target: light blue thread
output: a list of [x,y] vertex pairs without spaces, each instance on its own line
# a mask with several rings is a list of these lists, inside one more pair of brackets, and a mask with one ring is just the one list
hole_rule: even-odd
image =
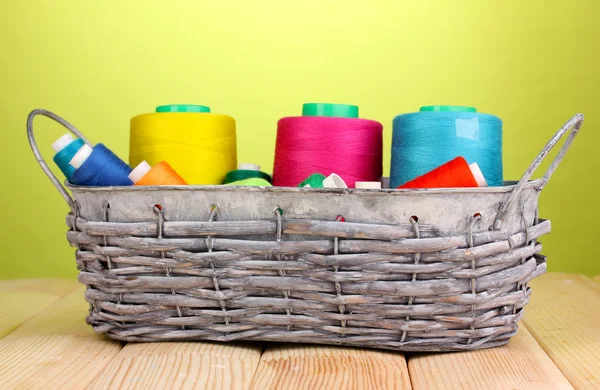
[[69,164],[71,160],[77,152],[85,143],[83,140],[78,138],[74,140],[56,154],[53,158],[54,161],[66,177],[68,181],[71,181],[71,178],[75,170],[75,168]]
[[502,121],[497,117],[492,115],[473,112],[418,112],[400,115],[394,118],[393,124],[391,169],[390,176],[390,188],[395,188],[459,156],[464,157],[469,164],[477,162],[489,186],[501,186],[503,182],[502,161]]

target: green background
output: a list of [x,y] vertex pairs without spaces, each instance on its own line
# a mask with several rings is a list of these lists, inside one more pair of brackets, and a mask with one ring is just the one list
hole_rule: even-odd
[[[595,193],[599,177],[597,148],[600,140],[598,132],[600,1],[442,1],[352,0],[252,1],[36,1],[4,2],[0,15],[1,67],[0,78],[2,145],[0,160],[3,181],[1,234],[3,245],[0,278],[76,276],[74,251],[66,242],[65,216],[69,209],[33,159],[25,134],[26,115],[32,108],[46,108],[63,116],[84,131],[93,142],[102,142],[127,159],[130,116],[151,111],[159,104],[184,103],[209,105],[213,112],[232,115],[237,120],[239,160],[255,162],[271,171],[277,119],[284,116],[300,114],[303,102],[324,101],[359,105],[361,117],[382,121],[385,129],[385,169],[388,173],[392,117],[429,104],[471,105],[503,118],[505,178],[518,179],[551,135],[570,117],[579,111],[587,115],[581,134],[541,197],[541,216],[553,220],[553,233],[542,241],[552,269],[591,274],[600,273],[595,227],[600,215]],[[44,154],[51,159],[50,143],[64,132],[49,120],[38,120],[37,129]]]

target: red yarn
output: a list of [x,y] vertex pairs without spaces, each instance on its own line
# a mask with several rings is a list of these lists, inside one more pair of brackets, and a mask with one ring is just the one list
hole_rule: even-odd
[[466,160],[462,157],[458,157],[413,180],[398,187],[403,189],[408,188],[441,188],[464,187],[478,187],[478,184],[472,173]]
[[273,186],[296,186],[313,173],[320,173],[326,176],[336,172],[350,188],[354,187],[356,181],[379,181],[382,175],[382,124],[371,120],[355,118],[317,117],[305,116],[307,117],[287,117],[279,120],[276,144],[273,177]]

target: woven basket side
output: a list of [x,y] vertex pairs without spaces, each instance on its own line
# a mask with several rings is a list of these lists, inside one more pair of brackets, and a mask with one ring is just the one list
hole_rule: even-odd
[[[74,229],[68,233],[69,242],[78,247],[76,258],[81,272],[78,279],[89,287],[85,296],[92,307],[88,320],[96,331],[117,339],[131,341],[196,340],[259,340],[318,343],[404,350],[469,350],[504,344],[516,331],[516,325],[531,294],[525,283],[545,271],[545,263],[533,257],[542,249],[535,239],[551,230],[549,221],[543,221],[511,236],[502,231],[477,231],[477,219],[473,218],[468,233],[451,237],[440,237],[436,228],[413,220],[409,224],[397,226],[333,221],[285,219],[278,212],[272,219],[255,221],[218,221],[216,210],[207,221],[165,221],[163,212],[159,209],[156,222],[109,222],[107,206],[105,221],[87,221],[79,216],[69,215],[67,221]],[[295,236],[309,237],[301,241],[286,241]],[[266,235],[270,240],[256,240],[257,235]]]

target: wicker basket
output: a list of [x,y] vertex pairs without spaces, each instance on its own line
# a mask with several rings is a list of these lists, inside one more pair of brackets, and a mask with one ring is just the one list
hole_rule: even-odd
[[[397,190],[273,188],[242,188],[218,186],[150,187],[70,187],[73,199],[41,158],[33,136],[33,118],[39,114],[52,118],[85,140],[83,135],[63,119],[42,109],[30,113],[26,130],[36,159],[72,209],[67,218],[69,242],[75,247],[80,282],[88,287],[84,297],[90,304],[89,322],[95,331],[119,340],[134,341],[215,340],[219,341],[252,340],[346,345],[408,351],[439,351],[472,350],[503,345],[515,334],[530,294],[529,281],[547,269],[538,238],[550,231],[550,222],[538,219],[538,195],[568,150],[583,121],[583,114],[574,115],[550,140],[518,183],[500,187],[463,189]],[[570,129],[570,134],[542,180],[528,180],[546,155]]]

